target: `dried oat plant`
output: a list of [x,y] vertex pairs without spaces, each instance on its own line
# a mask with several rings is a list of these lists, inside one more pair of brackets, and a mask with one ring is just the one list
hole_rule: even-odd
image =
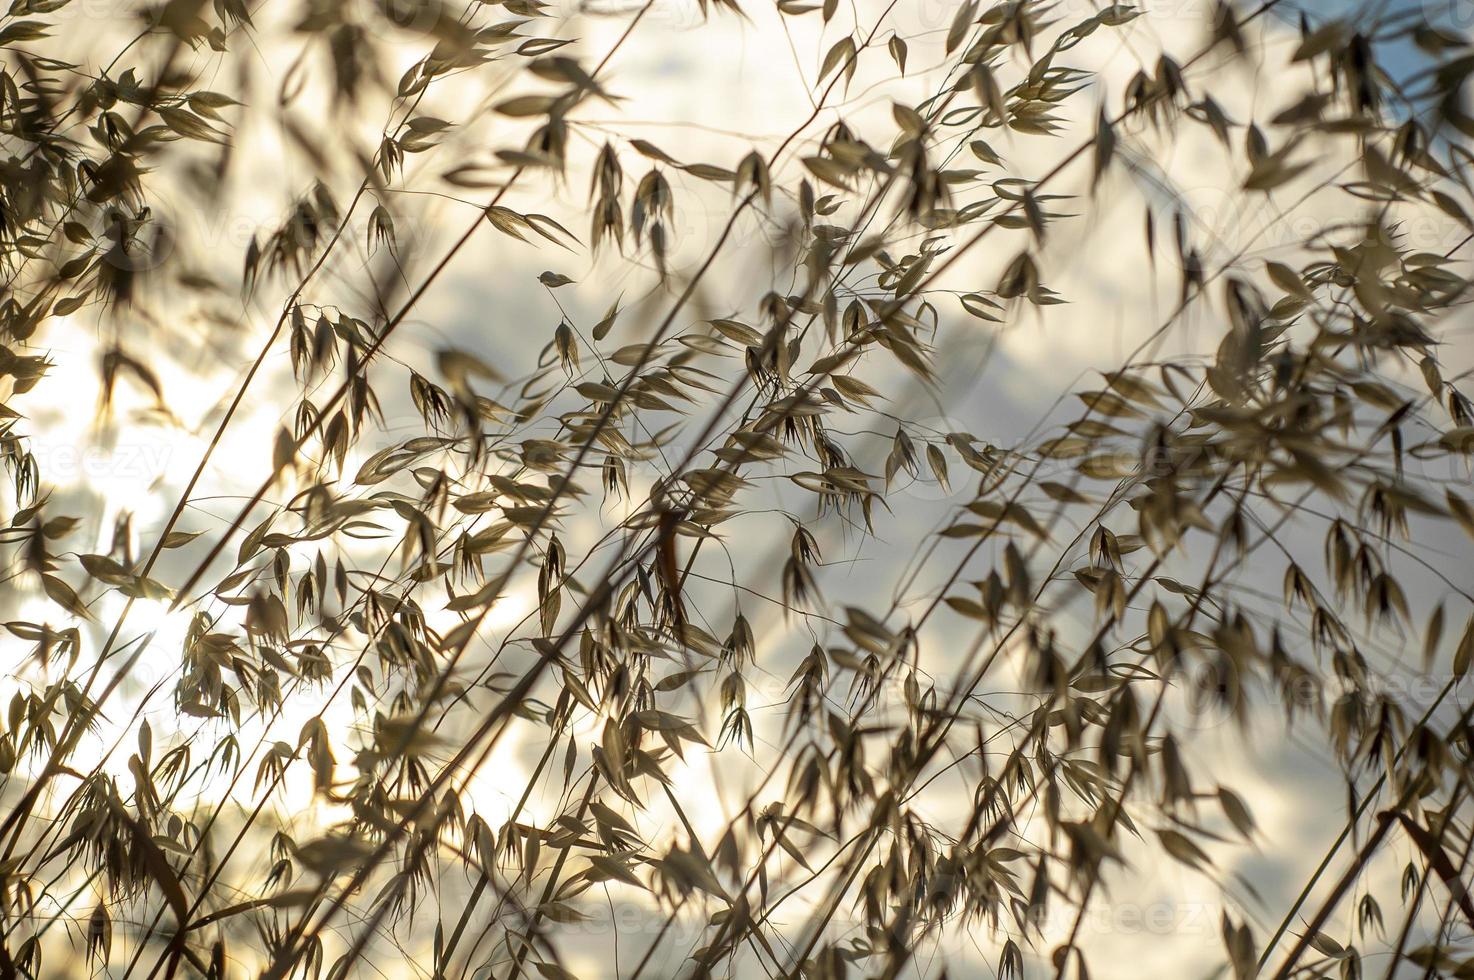
[[229,978],[803,977],[1474,976],[1471,549],[1474,406],[1464,392],[1474,120],[1464,107],[1474,41],[1438,3],[1099,4],[1090,0],[639,0],[625,5],[443,0],[16,0],[0,23],[0,217],[5,709],[0,732],[0,977]]

